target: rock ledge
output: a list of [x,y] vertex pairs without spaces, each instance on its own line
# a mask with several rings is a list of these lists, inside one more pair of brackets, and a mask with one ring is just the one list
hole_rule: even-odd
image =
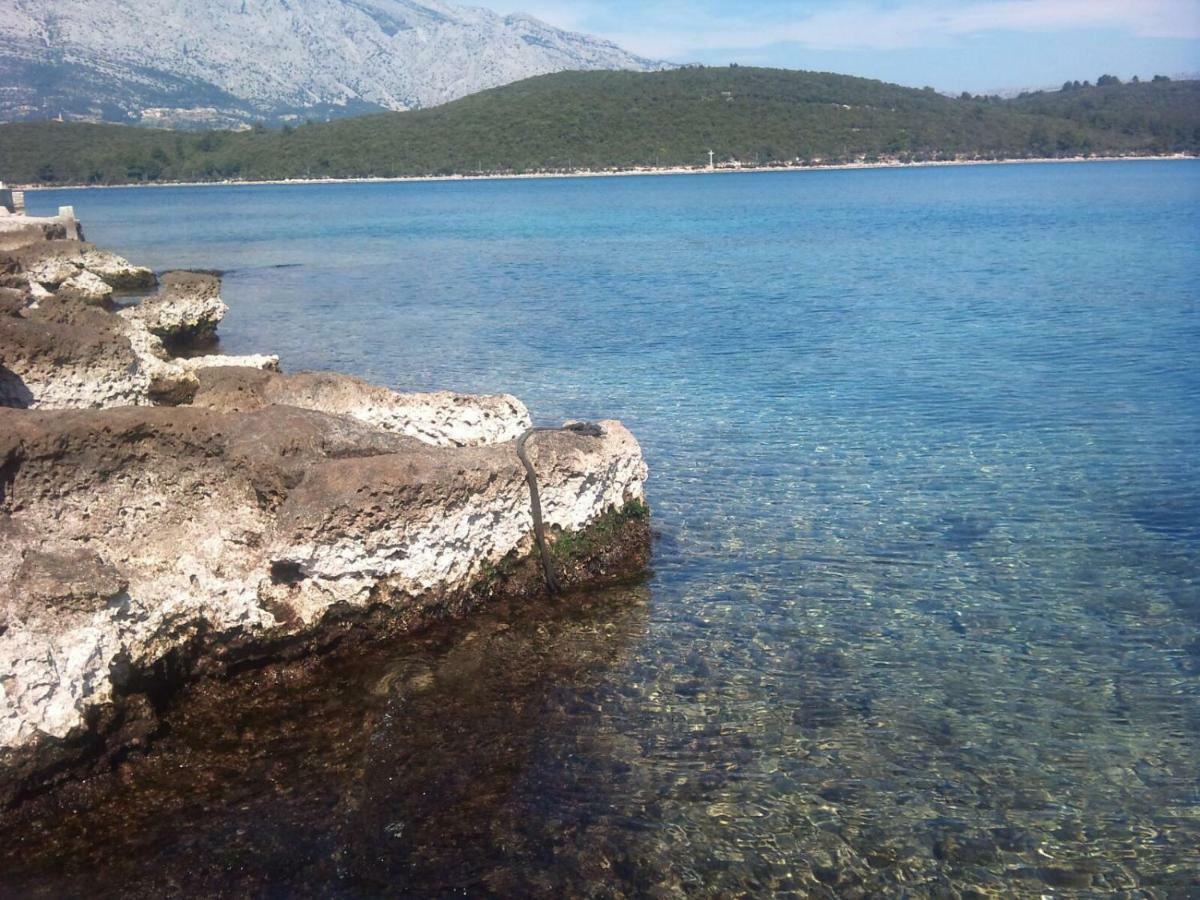
[[[532,558],[532,520],[526,479],[512,442],[531,424],[527,410],[515,397],[399,393],[335,373],[280,374],[277,357],[176,356],[211,341],[226,310],[215,277],[184,272],[163,276],[158,293],[122,310],[113,298],[154,283],[125,261],[79,242],[37,240],[0,256],[0,706],[0,805],[106,762],[151,739],[164,698],[188,679],[219,676],[235,667],[313,651],[348,634],[398,633],[467,610],[496,596],[533,596],[544,590]],[[556,555],[566,584],[580,587],[634,574],[647,563],[649,540],[643,496],[646,467],[635,439],[618,421],[600,422],[600,437],[549,431],[529,443],[551,539],[571,535]]]

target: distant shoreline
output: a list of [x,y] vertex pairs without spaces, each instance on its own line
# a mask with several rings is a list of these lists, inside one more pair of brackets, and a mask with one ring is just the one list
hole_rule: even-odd
[[1001,160],[953,160],[945,161],[826,164],[799,166],[748,166],[711,168],[667,167],[642,167],[624,170],[586,170],[501,174],[468,174],[377,177],[229,180],[189,182],[146,182],[104,185],[80,184],[54,185],[14,185],[14,189],[26,191],[95,190],[134,188],[276,186],[497,181],[544,179],[636,177],[647,176],[727,175],[773,173],[796,173],[824,171],[934,168],[1057,163],[1087,163],[1184,160],[1197,161],[1200,157],[1184,154],[1158,155],[1005,159]]

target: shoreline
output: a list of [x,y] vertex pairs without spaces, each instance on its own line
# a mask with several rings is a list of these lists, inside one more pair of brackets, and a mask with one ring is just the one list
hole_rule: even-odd
[[317,185],[501,181],[547,179],[640,177],[657,176],[722,175],[906,169],[1044,164],[1169,161],[1197,161],[1200,156],[1172,154],[1162,155],[1004,159],[1000,160],[956,160],[913,162],[889,162],[775,166],[747,166],[712,168],[650,167],[621,170],[583,170],[498,174],[421,175],[382,177],[315,178],[132,183],[105,185],[74,184],[56,185],[15,185],[15,189],[30,192],[140,188],[289,186]]

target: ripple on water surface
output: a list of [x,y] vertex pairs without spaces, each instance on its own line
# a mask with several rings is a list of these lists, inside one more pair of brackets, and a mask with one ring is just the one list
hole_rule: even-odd
[[671,179],[98,192],[35,196],[32,204],[76,203],[93,238],[145,261],[227,269],[225,346],[235,353],[277,348],[290,368],[341,368],[399,387],[514,391],[544,420],[618,415],[636,430],[652,466],[650,497],[660,535],[649,581],[572,606],[487,617],[361,659],[332,661],[297,683],[231,685],[220,703],[181,708],[158,755],[132,763],[89,812],[65,819],[49,809],[1,853],[17,886],[83,884],[150,893],[175,884],[221,889],[266,882],[314,892],[536,895],[927,894],[1149,891],[1167,897],[1195,891],[1200,830],[1200,315],[1200,168],[1189,162]]

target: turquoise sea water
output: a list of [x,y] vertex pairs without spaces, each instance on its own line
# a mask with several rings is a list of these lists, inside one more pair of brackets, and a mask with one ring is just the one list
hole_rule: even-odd
[[[230,793],[193,803],[183,783],[155,800],[187,811],[123,840],[122,884],[163,887],[163,872],[186,871],[209,890],[256,883],[356,896],[389,893],[606,896],[1104,894],[1165,897],[1200,892],[1200,200],[1200,165],[1182,161],[700,177],[88,191],[29,194],[31,213],[73,202],[92,240],[152,266],[225,269],[225,352],[280,352],[286,369],[339,368],[399,388],[515,392],[541,422],[617,416],[636,432],[651,466],[650,499],[659,536],[647,584],[605,595],[574,611],[482,624],[346,674],[325,718],[284,699],[270,716],[296,724],[277,747],[284,775],[239,768]],[[338,714],[362,715],[362,727],[338,746],[354,760],[314,775],[304,760],[332,752],[321,737]],[[99,859],[108,839],[101,828],[82,843]]]

